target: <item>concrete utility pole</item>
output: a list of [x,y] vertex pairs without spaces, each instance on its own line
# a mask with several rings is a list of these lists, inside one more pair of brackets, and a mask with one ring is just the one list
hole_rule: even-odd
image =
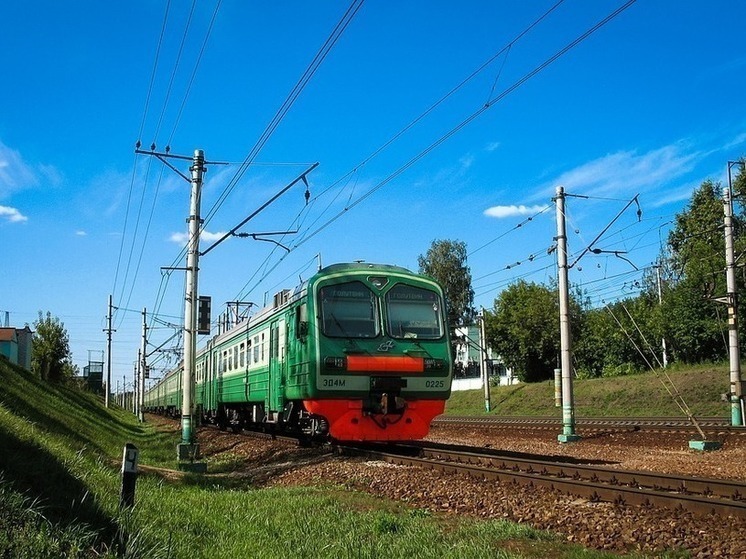
[[140,411],[139,406],[139,380],[141,364],[142,364],[141,349],[138,349],[138,355],[136,363],[134,368],[133,389],[132,402],[133,400],[133,411],[135,415],[139,418]]
[[739,339],[738,334],[738,319],[737,310],[738,298],[736,288],[733,231],[733,214],[731,168],[733,164],[744,164],[739,162],[728,162],[728,186],[723,190],[724,206],[724,220],[727,292],[726,297],[728,312],[730,387],[731,415],[733,426],[743,426],[743,406]]
[[190,214],[188,220],[187,266],[186,273],[184,355],[182,384],[183,392],[181,416],[182,440],[177,449],[178,461],[194,461],[199,455],[199,446],[195,441],[193,419],[193,395],[196,352],[198,293],[199,247],[201,220],[200,216],[201,194],[205,159],[203,149],[194,151],[193,163],[190,168],[191,176]]
[[563,187],[557,187],[555,200],[556,206],[557,233],[558,275],[559,305],[560,309],[560,361],[562,373],[562,395],[563,433],[558,436],[558,442],[573,442],[579,440],[580,436],[575,433],[574,409],[572,377],[572,361],[571,336],[569,318],[569,296],[566,229],[565,216],[565,195]]
[[[655,266],[657,278],[657,286],[659,302],[659,306],[662,305],[662,293],[661,276],[660,271],[662,263],[660,260],[659,263]],[[665,337],[661,337],[662,355],[662,363],[664,368],[666,368],[668,364],[667,349]]]
[[146,309],[143,307],[142,316],[142,335],[140,355],[141,362],[139,368],[139,388],[137,392],[138,404],[138,418],[140,422],[144,422],[144,404],[145,382],[147,367],[147,334],[146,313]]
[[112,322],[113,306],[112,295],[109,295],[108,302],[107,327],[104,331],[107,333],[107,375],[106,380],[105,403],[105,407],[109,408],[111,379],[111,370],[112,358],[111,354],[112,342],[112,333],[117,330],[112,329]]
[[485,329],[485,318],[484,309],[482,309],[479,315],[480,319],[480,332],[479,339],[481,360],[481,366],[484,385],[485,411],[491,412],[490,384],[488,365],[488,359]]

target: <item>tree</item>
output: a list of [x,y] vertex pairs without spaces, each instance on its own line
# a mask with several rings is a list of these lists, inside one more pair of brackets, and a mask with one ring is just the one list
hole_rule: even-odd
[[52,317],[51,313],[47,312],[45,317],[40,310],[39,318],[34,324],[35,332],[32,344],[32,370],[44,380],[52,382],[58,382],[73,375],[75,369],[71,362],[72,355],[69,349],[69,338],[63,323],[56,317]]
[[[673,284],[664,296],[663,309],[663,327],[674,358],[688,363],[720,359],[725,355],[723,340],[727,310],[721,303],[715,302],[714,298],[724,296],[726,292],[723,223],[723,203],[720,197],[720,184],[706,181],[694,192],[687,208],[676,216],[675,226],[669,234],[670,262],[676,272]],[[743,217],[734,216],[737,253],[742,251],[743,236],[739,234],[743,229]],[[737,290],[743,290],[743,280],[739,276]],[[743,316],[744,309],[742,297],[738,312]],[[735,187],[740,188],[740,175]]]
[[452,332],[458,327],[470,324],[474,316],[473,302],[474,298],[474,292],[471,286],[471,273],[467,263],[466,243],[460,241],[440,240],[434,240],[426,254],[418,256],[419,272],[435,279],[444,289],[449,326]]
[[559,353],[559,305],[557,291],[542,285],[519,280],[500,293],[495,301],[494,312],[485,312],[486,326],[486,335],[488,343],[501,357],[506,365],[514,370],[521,381],[530,382],[544,380],[552,377]]
[[[724,290],[725,277],[722,273],[724,266],[723,203],[720,197],[720,184],[705,180],[694,192],[687,208],[676,216],[674,228],[670,231],[668,240],[671,251],[670,261],[680,280],[687,279],[713,292],[717,289]],[[739,220],[735,224],[740,225]]]
[[574,347],[574,353],[578,373],[586,377],[615,376],[648,369],[648,364],[655,366],[660,359],[659,351],[660,333],[660,312],[657,297],[653,298],[644,292],[636,297],[615,302],[600,308],[590,309],[585,312],[584,328]]

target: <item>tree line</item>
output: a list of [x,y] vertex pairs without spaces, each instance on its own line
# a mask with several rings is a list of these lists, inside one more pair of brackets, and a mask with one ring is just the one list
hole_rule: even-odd
[[[661,340],[665,339],[667,361],[689,364],[718,361],[726,359],[728,333],[727,306],[717,300],[726,296],[724,216],[721,184],[707,180],[694,191],[686,207],[677,215],[656,263],[644,271],[638,294],[598,307],[592,306],[586,294],[577,290],[571,293],[570,316],[573,344],[574,367],[577,375],[584,378],[606,377],[628,374],[662,366]],[[484,312],[487,343],[522,381],[532,382],[550,379],[558,366],[559,344],[559,300],[556,282],[548,285],[519,279],[498,294],[492,308]],[[432,276],[445,287],[452,336],[456,327],[472,324],[475,319],[470,271],[466,261],[466,245],[461,241],[435,240],[425,255],[419,258],[420,272]],[[742,292],[746,284],[746,211],[743,204],[734,204],[734,240],[737,271],[737,292]],[[733,182],[734,200],[746,200],[746,176],[742,171]],[[740,297],[737,302],[739,317],[746,317],[746,305]],[[740,328],[741,345],[746,341],[745,328]]]

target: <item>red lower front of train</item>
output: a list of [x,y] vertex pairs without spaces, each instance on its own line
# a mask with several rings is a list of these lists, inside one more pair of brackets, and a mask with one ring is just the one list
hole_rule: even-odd
[[314,399],[316,400],[304,400],[304,406],[308,412],[325,418],[329,425],[329,436],[338,441],[402,441],[423,439],[429,432],[432,419],[444,412],[445,400],[424,400],[408,401],[405,409],[402,413],[391,414],[371,413],[363,410],[363,402],[359,400]]

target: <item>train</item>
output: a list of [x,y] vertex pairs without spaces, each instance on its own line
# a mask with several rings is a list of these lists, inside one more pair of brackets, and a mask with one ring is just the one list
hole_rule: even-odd
[[[443,290],[435,280],[398,266],[357,262],[328,265],[292,290],[279,291],[268,306],[208,340],[197,352],[194,395],[194,416],[223,428],[271,430],[336,441],[405,441],[426,438],[433,418],[442,413],[451,390],[453,361]],[[144,411],[178,416],[181,409],[183,364],[169,371],[145,392]]]

